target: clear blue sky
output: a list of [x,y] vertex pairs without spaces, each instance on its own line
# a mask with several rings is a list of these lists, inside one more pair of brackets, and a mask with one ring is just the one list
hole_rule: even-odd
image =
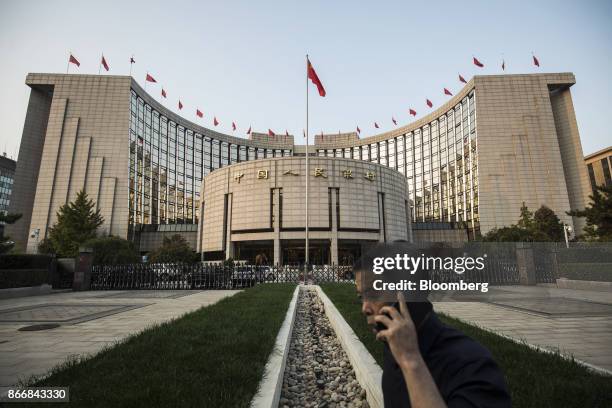
[[[65,72],[68,49],[81,61],[81,67],[70,71],[97,75],[101,52],[106,56],[113,74],[129,74],[129,56],[135,54],[134,76],[142,85],[146,70],[153,74],[169,93],[166,105],[175,111],[179,95],[186,106],[180,114],[210,128],[213,114],[221,121],[219,131],[231,133],[231,120],[236,120],[240,137],[251,124],[256,131],[272,130],[294,133],[299,144],[305,121],[305,53],[309,55],[327,90],[327,98],[319,98],[311,87],[311,133],[353,131],[358,124],[364,136],[392,129],[391,115],[402,125],[412,121],[406,110],[412,105],[420,114],[426,113],[425,98],[431,99],[436,106],[445,101],[443,86],[454,92],[461,88],[456,75],[461,72],[467,80],[473,75],[501,73],[501,59],[506,59],[507,73],[574,71],[578,82],[572,90],[585,155],[612,144],[610,117],[612,110],[612,1],[366,1],[167,1],[1,1],[0,2],[0,148],[13,156],[19,147],[29,92],[23,81],[28,72]],[[531,63],[532,50],[542,62],[539,71]],[[486,66],[479,70],[470,61],[475,54]],[[195,118],[196,105],[205,112],[204,120]],[[148,87],[158,98],[160,86]],[[380,130],[373,129],[373,121],[379,122]]]

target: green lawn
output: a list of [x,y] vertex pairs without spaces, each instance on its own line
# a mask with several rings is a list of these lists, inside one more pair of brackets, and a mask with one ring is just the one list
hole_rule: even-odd
[[273,347],[277,334],[286,314],[295,284],[261,284],[172,321],[146,330],[113,347],[80,362],[68,362],[62,367],[55,369],[51,376],[42,381],[29,383],[33,386],[70,386],[70,407],[247,407],[255,393],[269,355]]
[[[597,374],[574,362],[553,354],[536,351],[523,344],[519,344],[495,334],[444,315],[440,315],[441,320],[446,324],[459,329],[482,344],[489,349],[505,374],[515,407],[609,407],[612,396],[612,377]],[[351,284],[323,284],[322,288],[345,318],[356,334],[377,361],[382,367],[382,343],[376,341],[360,312],[360,303],[356,296],[355,286]]]

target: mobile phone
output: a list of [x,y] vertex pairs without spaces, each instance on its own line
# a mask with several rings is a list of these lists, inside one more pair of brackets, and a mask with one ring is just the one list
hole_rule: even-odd
[[[379,332],[387,329],[387,326],[380,322],[376,322],[375,328],[376,332]],[[399,310],[399,303],[397,302],[392,305],[392,306]],[[381,314],[387,316],[390,320],[391,318],[391,316],[389,314],[385,313],[381,313]]]
[[[426,318],[433,309],[432,304],[428,301],[424,302],[420,302],[410,303],[408,310],[413,321],[416,327],[420,327]],[[379,332],[388,328],[384,324],[380,322],[376,322],[375,328],[376,332]],[[399,303],[395,302],[392,306],[399,311]],[[386,316],[391,319],[392,317],[385,313],[382,313]]]

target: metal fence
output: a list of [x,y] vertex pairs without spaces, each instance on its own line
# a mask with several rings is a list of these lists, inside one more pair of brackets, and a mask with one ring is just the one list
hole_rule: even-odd
[[[249,287],[259,283],[284,282],[297,283],[301,282],[315,284],[330,282],[354,282],[353,266],[323,265],[311,265],[306,271],[302,265],[264,266],[237,264],[231,267],[218,263],[214,264],[206,263],[184,264],[140,264],[101,266],[94,266],[91,275],[91,290],[116,289],[225,289]],[[608,243],[604,244],[573,244],[567,249],[564,243],[528,243],[532,255],[536,283],[555,283],[558,277],[587,280],[612,280],[612,245]],[[471,282],[487,282],[491,285],[516,285],[521,283],[521,276],[517,259],[517,248],[515,243],[466,243],[459,252],[468,251],[472,256],[488,254],[487,269],[460,274],[449,271],[430,271],[430,278],[437,282],[452,282],[460,280]]]
[[175,264],[148,264],[106,265],[96,266],[92,268],[90,289],[95,290],[122,289],[226,289],[250,287],[258,283],[297,283],[302,282],[315,284],[329,282],[354,282],[353,268],[349,266],[323,265],[311,265],[306,272],[302,266],[272,266],[240,265],[231,267],[220,264],[185,264],[177,263]]

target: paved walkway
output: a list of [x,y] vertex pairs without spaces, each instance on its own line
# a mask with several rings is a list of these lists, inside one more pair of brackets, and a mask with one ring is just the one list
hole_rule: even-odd
[[[173,319],[238,292],[234,290],[194,291],[112,291],[68,292],[39,296],[8,299],[0,300],[0,386],[8,386],[32,375],[41,375],[71,355],[80,354],[95,354],[104,347],[153,325]],[[17,329],[33,325],[58,323],[62,326],[50,330],[34,331],[19,331]]]
[[438,311],[510,337],[544,348],[572,355],[577,359],[612,372],[612,293],[542,287],[512,286],[514,287],[499,287],[492,291],[487,302],[436,302],[434,308]]

